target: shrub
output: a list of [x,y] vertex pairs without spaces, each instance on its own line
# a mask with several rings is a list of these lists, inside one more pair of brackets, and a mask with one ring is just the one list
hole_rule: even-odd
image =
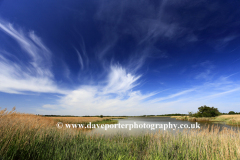
[[234,111],[230,111],[228,114],[236,114]]
[[192,115],[194,117],[214,117],[220,115],[220,113],[217,108],[211,107],[209,107],[205,105],[203,106],[202,106],[198,108],[198,112]]

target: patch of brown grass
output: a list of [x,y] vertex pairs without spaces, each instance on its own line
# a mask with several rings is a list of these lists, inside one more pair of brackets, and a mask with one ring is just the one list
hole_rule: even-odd
[[[210,125],[208,128],[196,130],[190,130],[190,131],[186,129],[184,132],[180,133],[174,134],[170,132],[159,131],[159,133],[150,135],[152,136],[149,146],[150,146],[148,155],[152,155],[156,150],[163,154],[167,154],[170,156],[169,159],[204,159],[208,160],[213,159],[240,159],[240,131],[235,131],[231,129],[225,128],[220,132],[220,127],[212,126],[210,129]],[[184,158],[180,156],[182,154],[188,155]],[[163,158],[157,158],[160,159],[165,159]],[[157,145],[153,144],[157,143]]]
[[[151,136],[147,143],[147,148],[145,156],[143,159],[207,159],[240,159],[240,133],[226,128],[219,132],[219,127],[210,128],[199,130],[187,130],[184,132],[175,134],[168,132],[161,132]],[[0,156],[12,149],[12,155],[15,155],[15,149],[21,149],[32,144],[36,144],[36,146],[40,143],[50,143],[50,144],[54,143],[54,147],[59,147],[57,142],[55,140],[61,141],[61,139],[67,142],[63,144],[68,144],[77,137],[81,139],[80,134],[82,132],[78,132],[74,129],[57,129],[55,119],[57,117],[44,117],[31,114],[17,113],[13,107],[13,110],[9,112],[5,110],[0,110]],[[67,121],[71,120],[75,122],[83,122],[82,119],[86,122],[97,120],[98,117],[60,117]],[[126,137],[125,140],[132,140],[126,143],[127,148],[123,148],[123,157],[125,153],[125,150],[129,148],[129,144],[133,144],[133,152],[137,154],[141,151],[134,148],[137,141],[130,137]],[[96,151],[96,148],[93,147],[95,142],[89,140],[86,146],[91,147],[87,150]],[[238,119],[239,115],[228,116],[222,116],[221,119],[226,118],[230,120],[234,118]],[[111,142],[108,140],[102,140],[95,143],[104,143],[106,147]],[[38,154],[46,154],[49,148],[43,148],[42,152]],[[49,141],[48,136],[53,138],[53,141]],[[113,145],[119,145],[120,141],[118,141]],[[97,137],[89,137],[93,139]],[[25,152],[29,153],[29,149]],[[140,136],[140,142],[142,139]],[[78,143],[76,143],[77,148]]]
[[[22,144],[22,141],[26,141],[26,146],[32,138],[38,135],[42,136],[46,136],[52,132],[59,132],[63,136],[61,137],[72,135],[72,136],[78,134],[77,130],[78,131],[89,131],[89,130],[81,128],[82,129],[75,129],[63,127],[63,128],[58,130],[56,126],[57,122],[68,123],[86,123],[91,122],[102,121],[107,119],[111,119],[113,117],[106,117],[102,118],[98,117],[47,117],[39,116],[32,114],[20,113],[15,111],[15,106],[11,111],[7,111],[7,109],[0,110],[0,143],[4,141],[1,141],[5,139],[9,140],[5,142],[2,148],[0,149],[0,153],[4,151],[11,142],[11,141],[15,141],[16,136],[18,140],[17,140],[16,144]],[[28,133],[30,134],[25,134]]]
[[171,116],[171,118],[175,118],[177,120],[188,120],[189,118],[189,116]]
[[207,122],[211,121],[211,118],[203,117],[199,118],[191,117],[190,117],[189,116],[188,121],[201,122]]
[[[43,135],[48,131],[55,126],[56,129],[56,123],[52,120],[48,118],[34,115],[32,114],[28,114],[16,112],[15,107],[11,110],[13,111],[8,111],[5,109],[0,111],[0,142],[1,144],[3,139],[7,140],[2,147],[0,151],[1,154],[6,148],[7,150],[8,146],[11,142],[11,141],[16,141],[16,142],[15,143],[20,145],[21,144],[27,145],[32,137],[28,136],[31,135],[33,136],[38,135]],[[21,143],[24,141],[26,143]],[[17,142],[16,140],[16,136],[17,138]],[[31,133],[33,133],[35,134],[30,134]],[[28,133],[29,133],[29,134],[25,134]]]
[[[33,131],[37,133],[43,132],[47,132],[49,130],[53,130],[58,129],[56,130],[61,131],[65,130],[65,126],[63,129],[59,130],[56,126],[57,122],[68,123],[75,123],[73,124],[101,121],[108,119],[110,119],[113,117],[106,117],[102,118],[98,117],[47,117],[39,116],[32,114],[20,113],[15,111],[15,107],[10,111],[5,110],[7,109],[1,110],[0,111],[0,136],[3,140],[4,139],[10,135],[14,136],[18,131],[21,133],[25,133],[25,131]],[[68,132],[72,132],[72,129],[68,129],[67,128]],[[19,135],[20,137],[25,135]]]
[[229,125],[240,125],[240,115],[219,115],[221,116],[213,117],[198,117],[200,118],[185,116],[171,116],[171,118],[175,118],[177,120],[185,120],[197,122],[224,122]]
[[[49,128],[47,127],[56,125],[54,121],[51,119],[47,117],[43,117],[32,114],[20,113],[15,111],[16,108],[15,107],[11,110],[13,111],[8,111],[5,109],[0,111],[0,128],[1,128],[5,127],[9,129],[13,126],[18,125],[18,128],[22,128],[22,129],[26,128],[30,129],[35,128],[35,129],[44,128]],[[7,126],[8,126],[10,127],[6,127]]]
[[225,124],[234,125],[240,125],[240,115],[223,115],[219,116],[213,119],[212,121],[222,121],[227,123]]
[[77,124],[84,123],[95,122],[111,119],[115,119],[120,118],[122,117],[102,117],[104,118],[96,117],[47,117],[49,118],[55,121],[55,122],[59,122],[71,124]]

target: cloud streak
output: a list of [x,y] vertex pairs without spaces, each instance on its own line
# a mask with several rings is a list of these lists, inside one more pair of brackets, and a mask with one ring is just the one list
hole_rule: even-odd
[[78,56],[78,60],[81,67],[81,71],[82,70],[84,69],[84,65],[82,57],[78,50],[76,50]]
[[[44,45],[40,38],[35,35],[33,31],[27,34],[20,30],[17,30],[13,25],[2,20],[0,20],[0,30],[7,35],[17,42],[24,52],[22,52],[28,56],[28,60],[24,63],[16,56],[10,53],[3,50],[0,51],[0,91],[9,93],[13,93],[22,94],[26,91],[34,92],[57,93],[66,93],[66,91],[60,90],[57,86],[53,80],[53,74],[49,69],[51,65],[51,58],[52,54],[50,50]],[[16,59],[16,61],[11,61],[12,58]]]
[[[63,110],[69,110],[74,111],[79,110],[83,115],[90,114],[97,114],[103,111],[106,113],[116,112],[121,113],[120,108],[125,108],[123,114],[127,110],[131,110],[135,107],[139,105],[141,101],[155,94],[142,95],[140,91],[133,91],[131,90],[139,84],[136,83],[140,76],[134,75],[130,73],[127,73],[126,69],[118,65],[114,65],[110,66],[110,70],[106,79],[106,83],[101,85],[83,85],[78,87],[77,89],[73,90],[68,94],[62,97],[59,101],[59,108],[63,108]],[[43,106],[43,108],[47,108],[51,109],[57,106],[48,104]]]
[[159,101],[161,101],[170,99],[178,97],[186,94],[192,92],[196,90],[195,88],[186,90],[173,94],[170,95],[165,97],[157,98],[151,101],[151,103],[161,102]]
[[[208,2],[204,0],[197,2],[188,0],[184,3],[176,0],[148,1],[134,0],[130,1],[126,0],[118,1],[107,0],[103,1],[90,1],[85,3],[87,7],[79,8],[80,15],[68,10],[58,10],[58,5],[54,10],[49,12],[60,13],[66,17],[59,20],[59,15],[47,18],[46,22],[33,18],[30,26],[40,28],[50,43],[42,39],[33,31],[27,32],[23,29],[0,19],[0,31],[2,43],[0,45],[0,92],[23,94],[30,92],[45,93],[60,93],[56,103],[49,101],[42,106],[42,112],[55,111],[54,114],[94,115],[101,114],[117,115],[126,114],[130,115],[149,114],[159,114],[179,112],[186,113],[190,109],[204,104],[208,105],[215,104],[225,98],[224,102],[230,102],[231,96],[238,97],[240,89],[239,81],[232,76],[217,77],[221,73],[237,72],[238,64],[229,65],[228,60],[233,61],[233,57],[213,52],[212,48],[227,49],[232,47],[236,49],[237,41],[239,37],[238,31],[239,23],[237,18],[238,12],[227,3],[217,2]],[[77,3],[66,3],[68,8],[76,9]],[[180,68],[185,68],[181,74],[175,74]],[[187,65],[199,64],[192,68]],[[223,15],[216,14],[220,10]],[[26,12],[31,14],[33,9]],[[37,13],[42,13],[41,8]],[[68,89],[63,89],[62,85]],[[221,5],[226,7],[222,9]],[[209,60],[205,61],[207,56]]]
[[[54,108],[58,109],[54,114],[70,114],[74,113],[76,115],[98,115],[102,114],[107,115],[135,115],[150,114],[185,113],[192,111],[191,108],[207,104],[207,105],[216,104],[221,98],[230,96],[234,93],[240,96],[240,86],[229,80],[229,76],[227,76],[211,83],[207,83],[184,90],[173,93],[177,89],[172,89],[171,94],[166,96],[166,90],[162,92],[152,92],[144,95],[140,90],[136,90],[136,86],[140,84],[138,82],[141,75],[135,75],[127,72],[125,68],[116,65],[109,68],[111,68],[106,79],[106,83],[101,85],[82,85],[68,94],[60,98],[57,105],[55,104],[47,104],[42,107],[44,108],[37,111],[43,113]],[[223,109],[224,105],[219,105],[219,108]]]
[[126,70],[120,66],[111,66],[110,68],[111,70],[109,75],[108,76],[108,80],[107,85],[104,89],[104,93],[125,93],[129,90],[135,87],[138,84],[133,84],[142,76],[134,76],[131,74],[126,72]]

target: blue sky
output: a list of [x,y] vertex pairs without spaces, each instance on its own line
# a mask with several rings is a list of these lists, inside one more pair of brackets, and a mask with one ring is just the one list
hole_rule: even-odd
[[81,0],[38,0],[34,1],[28,0],[17,1],[11,0],[0,0],[0,107],[10,110],[15,106],[19,112],[39,114],[84,115],[143,115],[148,114],[155,115],[173,113],[187,113],[191,111],[196,112],[198,107],[205,105],[217,107],[222,112],[239,111],[240,103],[240,15],[240,1],[234,0],[198,0],[194,1],[188,0],[164,0],[160,1],[152,0],[147,1],[137,0],[91,0],[87,1]]

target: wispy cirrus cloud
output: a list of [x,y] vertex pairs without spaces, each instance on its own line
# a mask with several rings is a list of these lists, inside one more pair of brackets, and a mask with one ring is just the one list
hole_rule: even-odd
[[189,89],[176,93],[169,95],[165,97],[158,98],[151,100],[151,104],[152,103],[160,102],[161,101],[170,99],[182,96],[183,95],[185,95],[191,92],[196,91],[196,88],[193,88]]
[[[163,1],[156,6],[150,2],[146,1],[131,1],[124,0],[120,2],[112,1],[99,1],[99,6],[95,15],[95,20],[103,25],[99,29],[104,36],[101,40],[97,49],[96,55],[100,60],[104,64],[109,63],[105,60],[110,57],[115,63],[119,62],[115,59],[113,54],[117,52],[124,55],[127,64],[133,71],[137,71],[143,67],[147,59],[152,58],[168,58],[167,53],[161,50],[155,46],[156,41],[160,38],[167,39],[171,39],[179,33],[179,29],[181,30],[176,23],[169,22],[163,19],[166,16],[165,9],[167,1]],[[124,41],[129,40],[130,38],[132,43],[131,48],[131,55],[126,54],[115,50],[116,46],[117,46]],[[158,12],[155,11],[157,7]],[[124,52],[129,52],[127,51],[121,51]]]
[[[4,33],[10,37],[16,42],[17,42],[19,46],[23,51],[24,56],[27,57],[25,61],[21,60],[17,56],[6,51],[7,48],[0,50],[0,91],[10,93],[15,93],[22,94],[26,91],[34,92],[57,93],[65,93],[65,91],[59,89],[53,80],[53,75],[50,69],[51,65],[51,58],[52,54],[50,50],[46,47],[39,37],[33,32],[26,33],[20,29],[16,29],[13,25],[5,21],[0,20],[0,32]],[[15,59],[14,61],[11,59]]]
[[[80,85],[77,89],[73,90],[68,94],[59,99],[58,109],[63,110],[70,110],[76,112],[77,109],[82,115],[91,114],[99,114],[102,110],[106,113],[117,112],[120,114],[126,112],[126,110],[131,110],[141,104],[143,100],[155,94],[152,93],[144,95],[139,91],[133,91],[133,88],[138,85],[137,81],[140,77],[140,75],[137,76],[127,72],[126,69],[118,65],[114,65],[110,67],[108,75],[104,84],[94,85]],[[52,105],[48,104],[43,106],[46,110],[47,108],[51,109],[56,107],[56,103]]]
[[201,97],[201,99],[213,99],[214,98],[223,96],[229,94],[239,91],[240,91],[240,87],[232,89],[222,92],[218,92],[214,94],[208,95],[210,96]]
[[215,65],[213,65],[213,63],[207,60],[208,61],[205,61],[193,66],[193,68],[200,68],[201,70],[202,71],[198,73],[195,77],[195,79],[200,79],[209,80],[214,76],[213,71],[214,67],[215,69]]
[[[162,92],[151,92],[147,94],[143,94],[141,90],[136,90],[136,86],[140,84],[139,81],[140,75],[127,72],[126,68],[118,65],[113,65],[109,71],[105,83],[97,85],[82,85],[63,96],[59,99],[58,104],[47,104],[43,106],[44,107],[37,112],[44,113],[53,109],[55,114],[70,114],[74,113],[76,115],[98,115],[102,114],[107,115],[134,115],[151,114],[186,113],[189,111],[195,111],[196,108],[206,104],[210,106],[219,102],[219,99],[230,97],[234,94],[235,96],[240,95],[240,86],[229,79],[232,76],[221,77],[215,81],[201,84],[203,85],[193,86],[184,90],[179,90],[179,88],[174,88],[166,90]],[[224,104],[217,106],[224,112]]]
[[138,84],[135,84],[136,82],[141,76],[135,76],[129,73],[127,73],[125,69],[120,66],[111,66],[110,68],[111,70],[109,75],[108,76],[107,84],[105,88],[104,87],[104,92],[107,93],[124,93],[135,87]]
[[83,59],[80,53],[77,49],[75,49],[77,53],[78,57],[78,61],[80,65],[82,71],[84,68],[84,66]]
[[[98,114],[120,115],[121,114],[138,115],[143,113],[150,114],[154,113],[158,114],[179,112],[186,113],[190,108],[205,104],[209,105],[213,102],[225,97],[229,97],[235,94],[239,96],[239,86],[237,81],[233,82],[229,77],[221,78],[217,81],[213,81],[214,67],[210,61],[206,61],[200,64],[193,77],[198,80],[205,80],[209,83],[198,84],[198,86],[181,86],[169,89],[169,92],[152,92],[144,94],[149,89],[142,86],[138,91],[135,87],[141,84],[140,80],[143,76],[140,72],[148,58],[165,58],[172,57],[165,47],[170,45],[169,50],[175,46],[187,44],[200,41],[205,42],[213,41],[214,46],[228,45],[232,41],[238,38],[234,33],[226,34],[232,30],[217,27],[223,25],[236,26],[237,21],[233,18],[223,22],[230,15],[226,14],[219,16],[216,12],[218,7],[215,2],[208,2],[208,7],[200,5],[207,0],[201,0],[201,2],[190,1],[187,3],[183,3],[176,0],[168,1],[169,0],[157,1],[160,3],[152,3],[152,1],[132,1],[124,0],[120,2],[108,0],[106,1],[98,1],[98,10],[95,15],[94,20],[94,24],[100,24],[97,27],[100,37],[93,37],[98,39],[97,44],[88,43],[86,48],[83,38],[79,43],[73,43],[76,47],[79,65],[81,72],[89,67],[93,64],[93,59],[97,58],[105,67],[103,72],[102,68],[95,72],[102,72],[108,76],[100,80],[96,79],[93,75],[94,86],[88,82],[91,73],[81,74],[81,79],[86,79],[87,83],[78,84],[78,80],[70,91],[62,90],[57,84],[54,74],[51,70],[51,62],[53,54],[38,36],[33,32],[28,33],[5,21],[0,20],[0,32],[9,37],[18,44],[23,58],[17,54],[13,54],[8,50],[0,50],[0,91],[2,92],[22,94],[28,91],[32,92],[53,93],[62,93],[63,95],[59,98],[58,103],[42,105],[47,114],[49,109],[59,110],[60,114],[73,113],[77,115]],[[69,65],[63,61],[63,73],[69,80],[76,81],[73,77],[73,73],[71,69],[75,70],[74,65]],[[209,21],[208,17],[213,17],[211,23],[201,23],[204,21]],[[213,32],[211,29],[219,28],[219,32]],[[92,47],[92,49],[87,56],[86,50]],[[209,35],[199,34],[202,32],[210,33]],[[95,52],[95,57],[90,55]],[[184,10],[184,12],[179,12],[179,10]],[[158,65],[154,63],[154,68]],[[234,14],[238,13],[233,10]]]

